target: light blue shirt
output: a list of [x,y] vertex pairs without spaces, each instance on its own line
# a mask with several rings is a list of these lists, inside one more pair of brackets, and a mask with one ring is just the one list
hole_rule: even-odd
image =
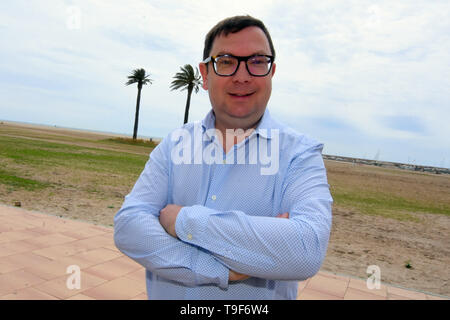
[[[149,160],[131,192],[126,196],[122,207],[116,215],[114,237],[116,246],[125,254],[145,267],[148,299],[296,299],[298,281],[308,279],[318,272],[325,256],[329,239],[332,217],[331,210],[332,202],[321,152],[324,145],[273,120],[267,109],[256,129],[251,135],[224,154],[223,148],[213,133],[215,119],[212,110],[202,122],[189,123],[171,133],[151,152]],[[159,221],[160,210],[168,204],[175,204],[183,206],[178,215],[175,226],[178,239],[166,233]],[[242,281],[228,281],[229,269],[252,277]],[[289,212],[289,219],[276,218],[277,214]]]

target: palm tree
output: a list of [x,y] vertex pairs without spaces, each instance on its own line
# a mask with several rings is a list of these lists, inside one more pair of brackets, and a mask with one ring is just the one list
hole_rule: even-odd
[[194,68],[189,64],[187,64],[183,67],[181,67],[181,72],[179,72],[172,78],[176,79],[171,82],[171,90],[179,89],[186,90],[187,88],[188,93],[186,105],[185,109],[184,124],[188,122],[189,109],[190,105],[191,95],[194,89],[196,94],[199,90],[199,88],[202,84],[201,77],[197,68],[194,74]]
[[139,114],[140,102],[141,92],[143,85],[147,85],[148,83],[152,84],[152,79],[147,78],[151,75],[146,75],[146,71],[145,70],[141,68],[142,69],[135,69],[129,77],[128,75],[128,80],[125,85],[130,85],[134,83],[137,83],[138,92],[136,104],[135,121],[134,126],[133,139],[134,141],[137,137],[138,124]]

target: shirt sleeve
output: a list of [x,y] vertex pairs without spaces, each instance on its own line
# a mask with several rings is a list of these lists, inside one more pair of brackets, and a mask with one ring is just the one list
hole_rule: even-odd
[[228,285],[228,277],[229,271],[215,256],[203,249],[181,241],[168,234],[161,225],[159,221],[160,210],[167,205],[168,175],[168,158],[165,152],[166,147],[164,141],[150,154],[150,158],[130,194],[126,196],[124,203],[114,218],[114,238],[117,248],[126,255],[133,259],[158,276],[181,283],[188,286],[196,286],[204,284],[214,284],[225,289]]
[[289,212],[289,219],[248,215],[244,212],[235,210],[225,211],[219,211],[202,206],[183,207],[178,216],[175,224],[177,236],[186,243],[199,246],[211,252],[232,270],[255,277],[277,280],[303,280],[311,277],[318,272],[326,254],[331,226],[331,210],[332,202],[321,152],[323,144],[312,147],[293,159],[288,169],[283,186],[280,213]]

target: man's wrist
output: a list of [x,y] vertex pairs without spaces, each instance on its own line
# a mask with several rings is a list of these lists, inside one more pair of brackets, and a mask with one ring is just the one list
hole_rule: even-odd
[[184,214],[184,210],[188,208],[189,207],[182,207],[177,216],[174,222],[174,232],[177,238],[181,239],[181,237],[179,237],[183,235],[183,226],[182,228],[183,222],[182,224]]

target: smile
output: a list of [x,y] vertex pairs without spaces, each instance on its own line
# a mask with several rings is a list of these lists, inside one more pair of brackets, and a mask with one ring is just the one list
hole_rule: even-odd
[[251,96],[254,92],[250,92],[252,93],[229,93],[231,96],[236,97],[247,97]]

